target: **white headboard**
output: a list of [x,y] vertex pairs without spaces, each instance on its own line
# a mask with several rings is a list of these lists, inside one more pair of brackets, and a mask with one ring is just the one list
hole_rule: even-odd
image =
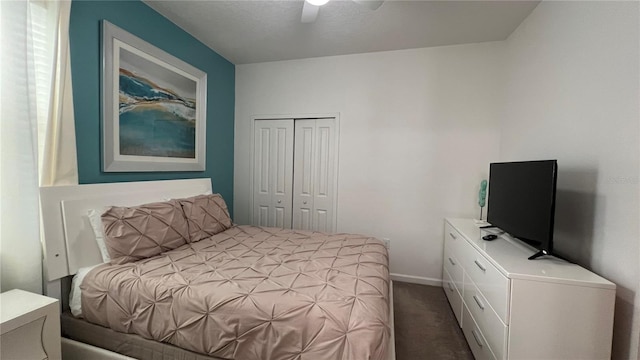
[[44,187],[40,188],[44,239],[43,243],[45,276],[49,282],[66,276],[75,274],[78,268],[99,264],[102,260],[87,214],[89,209],[100,209],[106,206],[133,206],[151,202],[164,201],[171,198],[179,198],[188,197],[212,191],[210,178],[194,179],[114,183]]

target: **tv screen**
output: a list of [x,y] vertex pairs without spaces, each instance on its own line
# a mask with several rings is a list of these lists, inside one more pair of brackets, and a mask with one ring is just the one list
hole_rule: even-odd
[[553,235],[556,189],[557,173],[557,160],[545,160],[541,161],[490,163],[489,194],[487,220],[490,224],[535,247],[542,251],[531,258],[552,253],[553,247]]

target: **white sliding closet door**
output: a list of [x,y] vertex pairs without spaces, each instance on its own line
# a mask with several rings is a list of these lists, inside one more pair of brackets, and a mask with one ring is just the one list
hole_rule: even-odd
[[335,231],[334,217],[335,187],[335,150],[336,132],[335,119],[306,119],[295,121],[294,177],[293,202],[293,228],[298,229],[330,232]]
[[265,120],[255,121],[254,132],[254,147],[253,218],[253,223],[260,226],[291,228],[292,218],[293,145],[294,137],[294,122],[292,118],[283,120]]

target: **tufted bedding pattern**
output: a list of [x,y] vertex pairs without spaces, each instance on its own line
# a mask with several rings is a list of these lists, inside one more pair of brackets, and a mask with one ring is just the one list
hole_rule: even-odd
[[87,321],[125,333],[134,333],[146,338],[173,344],[185,349],[225,359],[386,359],[389,336],[389,280],[387,251],[382,242],[373,238],[349,234],[329,234],[248,226],[236,226],[213,236],[140,261],[119,265],[103,264],[89,271],[81,285],[83,315]]

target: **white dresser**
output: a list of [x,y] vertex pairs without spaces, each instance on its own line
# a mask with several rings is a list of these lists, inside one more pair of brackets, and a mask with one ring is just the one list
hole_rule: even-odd
[[0,294],[0,357],[4,360],[22,360],[26,359],[35,360],[54,360],[61,359],[60,314],[58,300],[44,296],[16,289]]
[[610,359],[615,296],[615,284],[579,266],[549,256],[533,260],[526,259],[537,251],[515,239],[502,236],[492,241],[481,240],[487,232],[478,228],[472,219],[446,219],[444,236],[443,285],[449,302],[476,359]]

